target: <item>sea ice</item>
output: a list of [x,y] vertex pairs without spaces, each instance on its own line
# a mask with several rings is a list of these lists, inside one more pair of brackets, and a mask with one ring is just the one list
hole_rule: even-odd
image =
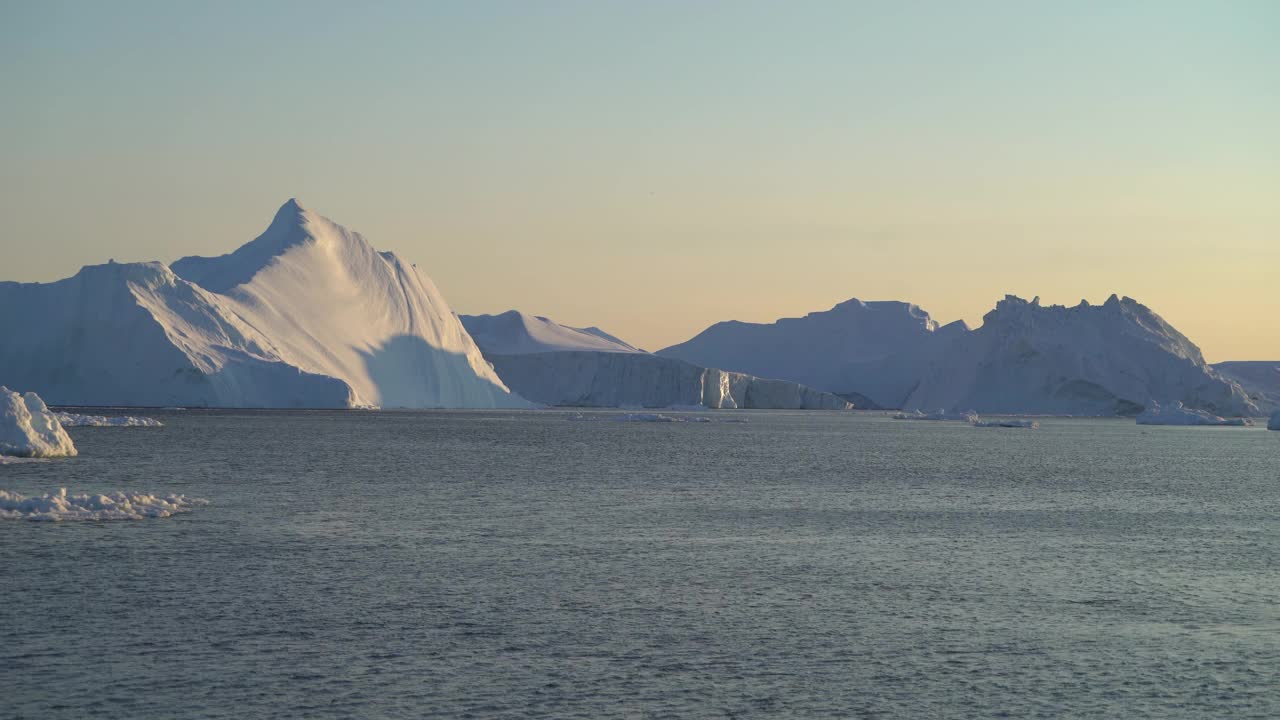
[[80,427],[84,426],[101,427],[161,427],[164,425],[159,421],[151,418],[131,416],[115,416],[111,417],[105,416],[89,415],[61,412],[54,413],[59,423],[64,427]]
[[1251,421],[1245,418],[1224,418],[1202,410],[1197,410],[1184,407],[1181,402],[1176,402],[1163,406],[1156,402],[1152,402],[1146,410],[1137,416],[1136,420],[1137,424],[1148,425],[1207,426],[1247,426],[1252,425]]
[[68,495],[64,487],[56,493],[28,497],[0,489],[0,519],[16,519],[40,521],[87,520],[133,520],[164,517],[191,511],[194,507],[208,504],[207,500],[177,494],[165,495],[120,492]]
[[1014,428],[1039,429],[1039,424],[1037,421],[1025,419],[1010,419],[982,420],[976,416],[969,423],[975,427],[993,427]]
[[[677,423],[708,423],[717,422],[717,420],[704,416],[696,415],[672,415],[660,413],[625,413],[623,414],[609,414],[589,415],[577,414],[568,416],[567,419],[571,421],[597,421],[630,422]],[[726,419],[719,422],[745,422],[744,419]]]
[[916,410],[909,412],[898,412],[893,415],[893,419],[906,420],[945,421],[957,421],[968,422],[972,424],[977,422],[979,416],[974,411],[954,412],[949,412],[942,410],[930,413],[926,413]]
[[22,395],[0,385],[0,455],[10,455],[22,457],[48,457],[75,456],[77,452],[73,442],[40,397],[32,391]]

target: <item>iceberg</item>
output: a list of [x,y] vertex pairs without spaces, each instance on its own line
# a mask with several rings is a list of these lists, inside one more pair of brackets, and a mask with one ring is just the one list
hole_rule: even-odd
[[941,326],[918,306],[902,302],[849,300],[825,311],[769,323],[719,322],[688,341],[659,351],[660,355],[712,367],[793,381],[856,401],[864,397],[881,407],[914,410],[937,408],[973,408],[976,412],[1009,415],[1135,415],[1154,399],[1176,399],[1191,407],[1229,416],[1249,416],[1260,409],[1240,385],[1206,363],[1198,347],[1150,309],[1132,299],[1112,296],[1102,305],[1041,306],[1038,298],[1029,301],[1010,295],[998,302],[976,330],[959,321]]
[[117,520],[139,520],[149,518],[163,518],[190,511],[197,506],[207,505],[208,501],[179,494],[161,495],[121,492],[69,495],[64,487],[56,493],[28,497],[0,489],[0,519],[15,519],[37,521],[85,520],[90,521]]
[[0,377],[36,391],[57,405],[323,408],[384,407],[516,408],[530,406],[501,382],[430,279],[421,270],[390,252],[379,252],[364,238],[291,200],[283,205],[262,235],[226,256],[184,258],[173,263],[113,263],[86,267],[71,278],[51,283],[0,282],[0,336],[10,339],[0,346]]
[[1268,430],[1276,431],[1280,431],[1280,410],[1276,410],[1270,417],[1267,426]]
[[1146,425],[1207,426],[1248,426],[1253,424],[1248,418],[1224,418],[1202,410],[1187,408],[1180,402],[1175,402],[1163,405],[1154,401],[1149,407],[1136,417],[1137,424]]
[[1280,361],[1228,361],[1215,364],[1211,367],[1223,376],[1239,384],[1258,407],[1268,412],[1280,409]]
[[152,418],[129,416],[105,416],[89,415],[61,412],[55,412],[55,416],[60,424],[64,427],[162,427],[163,423]]
[[1147,307],[1131,299],[1112,295],[1103,305],[1041,306],[1038,298],[1028,301],[1009,295],[985,316],[982,326],[939,345],[904,408],[969,407],[981,413],[1108,416],[1135,415],[1156,400],[1181,401],[1185,406],[1230,416],[1247,416],[1258,412],[1242,388],[1207,365],[1198,347]]
[[848,410],[854,406],[842,398],[789,382],[765,379],[698,366],[678,360],[638,353],[574,351],[487,356],[501,378],[512,389],[530,400],[554,406],[583,407],[627,407],[660,408],[701,406],[710,409],[793,409]]
[[77,451],[71,439],[41,398],[35,392],[28,392],[22,395],[0,385],[0,455],[38,458],[76,456]]
[[545,317],[533,316],[513,310],[497,315],[460,316],[463,323],[505,384],[523,397],[545,405],[576,407],[629,407],[652,408],[693,407],[716,409],[806,409],[845,410],[853,407],[846,399],[794,383],[719,370],[647,353],[598,328],[572,328]]
[[596,327],[579,328],[563,325],[543,316],[532,316],[516,310],[512,310],[496,315],[459,315],[462,324],[485,354],[509,355],[564,351],[592,351],[626,353],[643,353],[644,351]]
[[784,318],[772,323],[721,322],[711,326],[688,341],[657,351],[658,355],[708,367],[794,382],[853,400],[860,407],[898,408],[916,384],[937,344],[969,330],[962,321],[941,326],[917,305],[895,301],[864,301],[854,298],[823,311],[796,318]]

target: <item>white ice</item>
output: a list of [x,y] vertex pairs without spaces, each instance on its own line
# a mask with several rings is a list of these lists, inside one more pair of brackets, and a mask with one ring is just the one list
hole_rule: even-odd
[[77,451],[71,439],[39,396],[34,391],[21,395],[0,385],[0,454],[22,457],[52,457],[75,456]]
[[74,277],[51,283],[0,283],[0,371],[0,377],[37,390],[55,404],[248,407],[528,407],[528,403],[509,391],[493,371],[431,280],[418,268],[390,252],[378,252],[365,238],[289,200],[262,235],[226,256],[184,258],[168,266],[158,262],[86,266]]
[[967,422],[972,424],[976,422],[979,416],[974,411],[950,412],[941,409],[934,412],[926,413],[919,410],[895,413],[892,418],[902,420],[941,421],[954,421]]
[[1157,402],[1152,402],[1144,411],[1136,417],[1137,424],[1146,425],[1207,426],[1247,426],[1253,424],[1250,420],[1243,418],[1224,418],[1205,411],[1184,407],[1181,402],[1175,402],[1163,405]]
[[42,521],[87,520],[133,520],[169,517],[175,514],[189,512],[195,507],[208,504],[207,500],[189,497],[179,494],[162,495],[122,492],[68,495],[64,487],[59,492],[29,497],[0,489],[0,519],[10,519]]
[[100,427],[163,427],[162,423],[154,418],[131,416],[107,416],[89,415],[61,412],[54,413],[59,423],[64,427],[81,427],[85,426]]

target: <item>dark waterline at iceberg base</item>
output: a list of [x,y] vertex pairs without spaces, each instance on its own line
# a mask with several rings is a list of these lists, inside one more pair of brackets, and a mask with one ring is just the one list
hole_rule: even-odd
[[1271,718],[1280,716],[1280,436],[1260,428],[1140,427],[1129,421],[1045,419],[1039,431],[897,421],[863,414],[742,412],[745,423],[568,422],[561,412],[186,412],[156,412],[164,428],[71,428],[80,458],[0,466],[0,488],[22,493],[133,490],[207,498],[212,504],[173,518],[108,523],[0,521],[0,661],[4,718],[809,717],[926,717]]

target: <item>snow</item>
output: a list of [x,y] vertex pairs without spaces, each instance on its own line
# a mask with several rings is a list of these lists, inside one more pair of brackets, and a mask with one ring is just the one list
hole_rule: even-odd
[[1247,426],[1252,424],[1250,420],[1243,418],[1224,418],[1202,410],[1198,410],[1185,407],[1181,402],[1162,404],[1153,401],[1149,407],[1136,417],[1137,424],[1146,425],[1211,426]]
[[0,283],[0,336],[24,340],[0,344],[0,377],[36,389],[57,405],[269,407],[528,407],[528,403],[506,389],[429,278],[392,253],[376,251],[364,238],[291,201],[284,203],[263,235],[226,256],[183,258],[169,267],[156,262],[88,266],[72,278],[49,284]]
[[643,351],[596,327],[576,328],[560,324],[546,317],[528,315],[515,309],[496,315],[460,315],[460,320],[485,355],[509,355],[563,351],[588,351],[638,353]]
[[844,399],[790,382],[770,380],[698,366],[678,360],[640,353],[574,351],[505,355],[487,355],[499,375],[512,389],[531,400],[553,406],[662,408],[699,406],[714,409],[804,409],[847,410],[853,407]]
[[105,416],[89,415],[61,412],[56,412],[55,415],[59,423],[64,427],[80,427],[84,426],[103,427],[161,427],[164,425],[159,421],[151,418],[130,416]]
[[1277,410],[1270,416],[1267,427],[1270,430],[1275,431],[1280,430],[1280,410]]
[[179,513],[189,512],[195,507],[208,504],[208,501],[179,494],[162,495],[122,492],[68,495],[64,487],[56,493],[28,497],[0,489],[0,519],[13,519],[41,521],[87,520],[91,521],[114,520],[134,520],[169,517]]
[[731,321],[715,324],[687,342],[659,350],[657,354],[704,366],[799,383],[815,389],[848,396],[862,395],[882,407],[899,407],[923,372],[933,345],[968,329],[961,321],[942,327],[917,305],[893,301],[866,302],[853,298],[824,312],[815,312],[800,318],[787,318],[765,324]]
[[75,456],[77,451],[71,439],[39,396],[32,391],[22,395],[0,385],[0,454],[21,457],[52,457]]

